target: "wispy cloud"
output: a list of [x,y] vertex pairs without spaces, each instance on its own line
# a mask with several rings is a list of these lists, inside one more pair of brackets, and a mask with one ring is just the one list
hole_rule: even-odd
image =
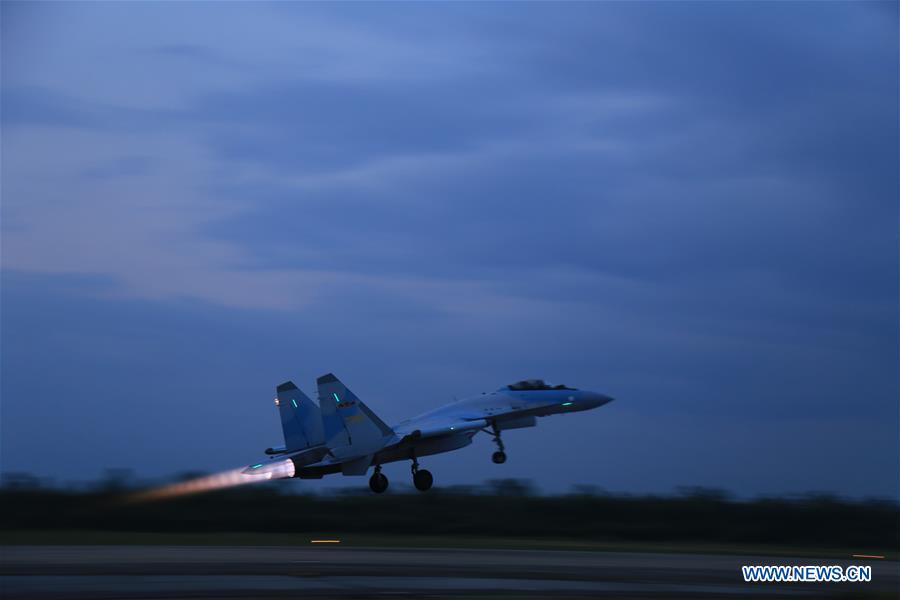
[[[767,413],[790,420],[817,409],[817,430],[859,439],[861,432],[840,425],[849,398],[872,422],[896,415],[897,173],[897,31],[881,11],[865,5],[623,4],[528,4],[515,11],[492,4],[416,5],[219,4],[5,4],[3,9],[2,259],[5,289],[19,312],[14,358],[27,367],[44,343],[65,359],[81,347],[91,397],[120,409],[92,383],[121,346],[123,373],[190,340],[219,360],[243,364],[242,343],[258,348],[249,377],[276,377],[299,352],[307,363],[333,360],[377,379],[389,368],[416,363],[416,390],[547,369],[585,380],[601,376],[632,399],[630,435],[640,435],[639,418]],[[218,368],[212,359],[187,369],[193,355],[172,353],[171,380],[200,383]],[[163,340],[146,356],[126,326],[140,314],[157,316],[140,334]],[[384,387],[406,409],[422,398]],[[54,298],[94,326],[68,322]],[[37,326],[51,312],[59,335]],[[24,375],[9,388],[18,397],[29,387]]]

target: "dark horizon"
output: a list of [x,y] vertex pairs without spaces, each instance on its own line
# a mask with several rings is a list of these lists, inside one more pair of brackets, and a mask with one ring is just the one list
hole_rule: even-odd
[[[595,484],[577,482],[564,489],[543,489],[540,480],[500,476],[435,488],[451,494],[505,494],[527,497],[552,497],[585,496],[628,499],[653,498],[672,499],[696,497],[728,502],[756,502],[769,500],[791,502],[828,501],[853,504],[886,503],[900,506],[900,499],[886,495],[846,495],[826,490],[813,489],[782,494],[741,494],[723,487],[711,487],[687,483],[674,486],[670,489],[639,492],[611,489]],[[154,490],[182,482],[215,477],[221,472],[194,470],[186,470],[156,477],[143,477],[129,468],[107,468],[97,477],[90,479],[68,479],[49,476],[41,477],[28,472],[9,470],[0,474],[0,492],[26,490],[82,494],[107,493],[128,493]],[[328,479],[320,480],[286,479],[229,486],[184,494],[184,496],[213,496],[257,489],[287,495],[346,495],[353,496],[370,494],[365,477],[334,478],[339,485],[308,485],[326,483]],[[409,469],[405,463],[398,463],[393,470],[396,478],[391,484],[390,494],[420,494],[406,477],[401,475]],[[174,498],[158,501],[168,502]]]
[[304,532],[337,534],[351,545],[384,544],[402,546],[414,538],[476,546],[502,544],[518,548],[543,543],[563,549],[601,549],[619,544],[641,552],[667,543],[683,552],[692,545],[725,544],[732,552],[766,548],[768,552],[815,548],[818,555],[846,556],[847,550],[894,553],[900,542],[900,533],[894,525],[900,515],[898,502],[861,502],[824,496],[787,499],[763,498],[743,502],[713,490],[687,490],[675,496],[636,496],[594,493],[583,489],[581,493],[550,496],[536,494],[526,481],[499,480],[478,489],[437,489],[425,495],[415,490],[393,490],[383,497],[374,497],[366,490],[343,489],[336,494],[285,495],[283,486],[233,488],[222,493],[150,502],[127,489],[111,488],[82,491],[0,489],[5,510],[0,520],[0,534],[7,544],[42,539],[44,543],[112,543],[126,532],[130,544],[166,540],[208,545],[228,544],[215,536],[243,536],[243,543],[262,545],[305,545]]

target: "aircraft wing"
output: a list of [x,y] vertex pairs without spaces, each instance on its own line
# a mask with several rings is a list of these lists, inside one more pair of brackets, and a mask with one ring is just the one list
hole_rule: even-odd
[[442,419],[433,421],[404,423],[395,428],[395,432],[401,441],[424,438],[435,437],[482,429],[488,426],[487,420],[483,419],[466,420],[462,419]]

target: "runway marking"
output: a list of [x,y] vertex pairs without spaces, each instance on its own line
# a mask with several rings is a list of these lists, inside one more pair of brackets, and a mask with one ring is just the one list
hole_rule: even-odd
[[851,557],[858,558],[880,559],[885,559],[885,556],[877,555],[855,554]]
[[341,543],[341,540],[333,539],[324,539],[318,540],[312,539],[309,543],[316,544],[337,544]]

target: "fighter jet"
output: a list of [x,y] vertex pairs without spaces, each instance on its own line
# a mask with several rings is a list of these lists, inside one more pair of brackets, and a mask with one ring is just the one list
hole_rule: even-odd
[[550,385],[539,379],[525,380],[505,386],[495,391],[457,401],[389,427],[334,375],[330,373],[317,378],[318,405],[290,381],[277,386],[275,402],[280,414],[285,442],[284,446],[266,449],[270,462],[253,464],[242,471],[246,474],[271,479],[294,477],[317,480],[327,474],[340,473],[346,476],[365,476],[371,466],[375,469],[369,480],[370,490],[379,494],[387,491],[389,481],[382,471],[382,464],[410,459],[413,483],[417,489],[424,492],[431,488],[434,480],[430,471],[420,468],[418,458],[456,450],[469,445],[476,433],[483,432],[491,436],[498,449],[491,455],[494,463],[501,464],[508,460],[501,437],[501,431],[535,426],[537,417],[588,410],[610,403],[614,398],[598,393],[559,385]]

